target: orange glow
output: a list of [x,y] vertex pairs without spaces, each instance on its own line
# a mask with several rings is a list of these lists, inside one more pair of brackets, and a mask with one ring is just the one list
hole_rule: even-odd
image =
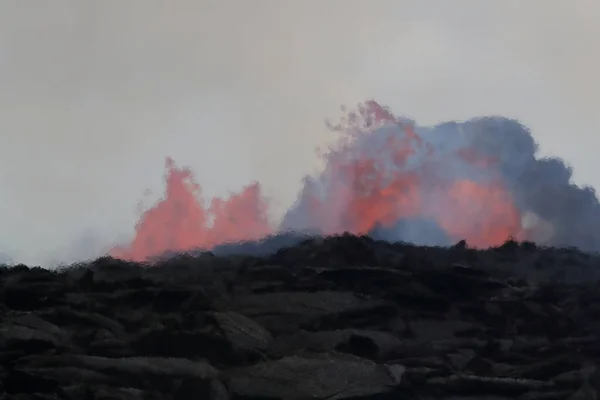
[[[366,103],[347,119],[349,126],[339,130],[343,133],[337,145],[325,154],[327,181],[318,191],[315,181],[307,179],[301,197],[303,222],[327,235],[348,232],[364,235],[377,226],[389,226],[404,218],[425,217],[433,219],[454,240],[466,239],[471,246],[484,247],[499,245],[510,237],[524,239],[520,213],[496,168],[496,160],[471,148],[463,148],[435,159],[436,153],[432,145],[419,136],[410,123],[402,122],[371,100]],[[277,231],[267,220],[267,206],[258,183],[254,183],[226,199],[211,199],[209,207],[204,207],[200,195],[200,186],[194,182],[190,170],[175,167],[171,159],[167,160],[166,195],[158,204],[143,213],[137,226],[135,238],[128,247],[113,249],[112,256],[138,261],[142,261],[167,251],[183,251],[201,248],[208,249],[223,243],[258,239]],[[442,178],[449,161],[463,163],[485,174],[486,179]],[[389,126],[401,133],[387,136],[384,140],[377,141],[369,136],[380,126]],[[419,156],[421,161],[417,168],[409,167],[410,159]],[[359,139],[370,144],[369,151],[362,151],[358,144]]]

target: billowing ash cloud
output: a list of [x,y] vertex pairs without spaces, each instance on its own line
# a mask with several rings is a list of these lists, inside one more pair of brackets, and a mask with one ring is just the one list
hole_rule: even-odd
[[[329,226],[337,224],[337,230],[352,230],[353,223],[344,225],[344,219],[358,217],[347,214],[354,211],[371,212],[366,207],[352,210],[348,203],[356,202],[357,190],[341,193],[339,187],[363,185],[371,179],[378,182],[367,190],[392,191],[392,212],[397,218],[382,214],[379,219],[389,218],[386,225],[381,227],[380,220],[368,232],[375,237],[395,241],[405,241],[428,245],[444,245],[457,241],[439,223],[450,214],[472,227],[462,231],[476,237],[484,230],[501,230],[500,239],[506,227],[503,219],[486,218],[499,203],[512,202],[519,217],[519,226],[508,226],[510,236],[549,245],[574,246],[584,250],[595,251],[600,249],[600,206],[594,190],[589,187],[579,187],[571,182],[572,169],[559,158],[536,158],[538,147],[528,129],[517,121],[501,117],[476,118],[465,122],[446,122],[433,127],[412,126],[418,140],[408,145],[406,127],[413,123],[396,118],[389,111],[372,102],[350,118],[350,128],[347,123],[337,128],[352,131],[351,144],[338,147],[326,156],[326,167],[322,174],[314,178],[307,177],[299,199],[285,217],[281,226],[284,230],[311,229],[327,233]],[[473,198],[480,195],[476,190],[466,190],[459,194],[467,204],[470,212],[461,214],[466,208],[456,207],[445,194],[449,184],[466,181],[484,185],[487,189],[504,187],[509,196],[500,200],[501,192],[487,197]],[[366,165],[369,160],[380,164],[367,172],[358,168],[351,168],[349,173],[339,173],[340,166]],[[387,200],[384,195],[371,195],[364,205],[377,209]],[[314,206],[315,199],[322,201],[328,209],[315,217]],[[395,164],[391,158],[405,151],[409,147],[410,154]],[[405,203],[411,192],[401,190],[413,187],[418,199]],[[419,210],[406,213],[402,212],[402,207],[412,207],[413,201],[419,204]],[[477,228],[482,219],[491,222],[492,226]],[[393,183],[400,180],[406,187],[396,190]],[[340,184],[340,179],[348,179],[353,182]],[[373,128],[379,118],[379,127]],[[480,243],[494,245],[494,239],[489,243]],[[326,199],[332,195],[338,198]]]
[[547,245],[574,246],[590,251],[600,249],[599,233],[600,207],[593,189],[571,184],[571,169],[559,159],[536,158],[537,146],[528,129],[517,121],[500,117],[477,118],[464,122],[450,122],[431,127],[418,126],[412,121],[395,116],[392,112],[373,101],[362,104],[331,128],[339,133],[339,140],[323,154],[325,168],[316,176],[307,176],[296,201],[276,228],[267,219],[268,201],[263,197],[260,184],[256,181],[225,199],[214,198],[207,202],[202,199],[200,185],[194,181],[192,171],[178,167],[168,159],[165,197],[140,217],[134,240],[128,245],[113,249],[112,256],[141,261],[165,254],[198,250],[211,250],[218,254],[264,254],[295,243],[308,235],[330,235],[348,232],[390,241],[404,241],[424,245],[448,245],[464,239],[472,247],[483,248],[500,245],[510,238],[528,240]]
[[537,145],[526,128],[514,121],[501,118],[488,118],[468,122],[461,125],[457,124],[456,129],[462,126],[473,146],[479,150],[498,158],[499,162],[499,169],[513,196],[516,204],[524,218],[531,217],[538,220],[535,226],[539,230],[533,232],[532,240],[559,246],[575,246],[584,250],[596,251],[600,249],[600,205],[594,189],[590,187],[579,187],[571,182],[572,170],[563,160],[556,158],[536,158]]

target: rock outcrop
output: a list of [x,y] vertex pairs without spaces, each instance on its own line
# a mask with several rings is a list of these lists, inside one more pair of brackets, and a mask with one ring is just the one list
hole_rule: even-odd
[[123,399],[292,400],[315,399],[520,399],[524,400],[577,399],[600,399],[600,259],[571,249],[541,249],[532,244],[509,242],[498,248],[484,251],[470,250],[462,243],[448,249],[385,243],[364,237],[342,236],[308,240],[269,256],[216,256],[209,253],[171,258],[151,267],[107,258],[57,271],[19,266],[0,268],[0,399]]

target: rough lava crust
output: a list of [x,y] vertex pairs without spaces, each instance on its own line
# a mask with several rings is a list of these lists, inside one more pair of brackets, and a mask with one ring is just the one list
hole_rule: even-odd
[[0,399],[80,400],[84,399],[263,400],[387,399],[456,400],[597,399],[600,392],[600,258],[574,249],[540,248],[531,243],[510,242],[488,250],[469,249],[463,241],[446,248],[393,243],[349,235],[308,239],[269,255],[257,256],[201,254],[171,257],[152,265],[107,258],[57,271],[21,266],[0,269]]

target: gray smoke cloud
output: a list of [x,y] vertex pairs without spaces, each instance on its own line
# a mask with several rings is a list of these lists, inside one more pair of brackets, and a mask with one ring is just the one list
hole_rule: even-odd
[[[445,215],[459,214],[460,223],[475,227],[481,224],[482,218],[494,208],[493,196],[480,203],[476,200],[469,204],[470,213],[462,213],[444,195],[445,185],[465,179],[471,182],[500,184],[510,195],[510,203],[516,206],[519,218],[517,234],[527,231],[523,239],[547,246],[574,246],[585,251],[600,252],[600,203],[593,187],[575,185],[572,180],[572,169],[560,158],[539,157],[539,148],[528,128],[517,121],[502,117],[477,118],[464,122],[445,122],[432,127],[417,126],[412,121],[396,117],[402,124],[388,122],[377,128],[369,127],[377,112],[392,113],[375,104],[359,106],[366,114],[349,127],[340,128],[345,132],[356,132],[349,145],[335,149],[325,157],[325,168],[318,175],[305,177],[304,184],[294,205],[287,211],[276,234],[257,241],[221,244],[210,251],[218,255],[267,255],[311,237],[327,234],[332,226],[339,227],[335,234],[341,234],[347,229],[352,230],[347,223],[354,220],[349,204],[373,190],[385,192],[390,182],[396,180],[395,171],[403,171],[402,177],[412,176],[416,178],[420,212],[415,216],[398,216],[395,220],[379,221],[367,234],[375,239],[431,246],[449,246],[466,237],[454,237],[443,229],[436,218],[435,210],[440,207]],[[356,160],[372,160],[377,162],[377,177],[358,169],[341,172],[340,167],[356,166]],[[390,138],[398,138],[397,144],[404,143],[414,151],[407,160],[395,163],[393,157],[401,147],[390,146]],[[406,205],[400,197],[409,198],[410,180],[402,180],[405,192],[396,192],[394,206],[400,215]],[[460,156],[460,150],[469,150],[481,160],[494,160],[487,168]],[[401,142],[407,135],[406,124],[411,125],[419,141]],[[386,207],[384,196],[376,197],[369,203],[372,209]],[[314,200],[325,202],[325,213],[320,212]],[[509,240],[508,235],[500,240]],[[492,229],[499,227],[485,226]]]
[[337,114],[338,106],[373,98],[424,125],[493,114],[515,117],[530,127],[543,155],[559,155],[574,165],[574,180],[600,187],[596,172],[598,136],[593,133],[600,124],[594,97],[600,89],[600,55],[595,42],[600,33],[600,4],[592,0],[544,0],[488,2],[461,0],[446,3],[432,0],[329,0],[321,3],[290,0],[178,0],[167,2],[152,0],[59,0],[39,3],[9,0],[0,2],[0,232],[0,252],[19,262],[46,264],[94,256],[112,244],[130,238],[138,216],[137,203],[151,204],[162,192],[163,159],[168,155],[194,171],[207,196],[224,195],[253,180],[259,180],[272,201],[273,218],[276,222],[295,199],[304,175],[322,166],[313,149],[333,140],[322,121]]
[[[501,184],[510,194],[510,203],[515,205],[519,213],[518,230],[527,229],[526,239],[541,244],[555,246],[574,246],[587,251],[600,251],[600,203],[593,187],[574,185],[572,178],[572,168],[559,158],[539,157],[539,147],[529,129],[517,121],[502,117],[477,118],[464,122],[447,122],[431,127],[415,126],[411,120],[399,125],[387,123],[378,128],[362,129],[376,119],[374,115],[394,112],[375,106],[362,107],[361,117],[350,127],[359,134],[343,151],[343,160],[374,160],[378,176],[352,169],[350,173],[339,173],[339,165],[351,165],[337,157],[327,157],[325,169],[317,176],[307,178],[297,202],[284,217],[282,227],[284,231],[303,230],[317,232],[327,231],[327,225],[341,226],[344,230],[344,222],[352,219],[352,210],[347,208],[349,202],[361,197],[366,193],[384,191],[391,181],[403,182],[404,194],[398,194],[395,206],[401,212],[406,205],[400,197],[406,197],[411,184],[409,180],[398,181],[393,171],[402,171],[402,177],[410,175],[416,177],[418,197],[421,210],[416,217],[398,217],[394,224],[376,227],[369,233],[375,238],[393,241],[404,241],[425,245],[448,245],[465,237],[451,237],[435,222],[436,210],[441,209],[443,215],[460,214],[460,222],[475,227],[495,206],[492,197],[482,204],[476,201],[469,205],[469,213],[461,213],[444,194],[444,184],[466,179],[472,182]],[[335,200],[324,214],[333,220],[314,217],[314,199],[327,202],[328,196],[334,196]],[[394,163],[393,156],[397,153],[390,144],[390,138],[397,138],[395,149],[411,147],[413,153],[405,160]],[[459,156],[466,149],[480,160],[493,160],[488,168]],[[412,125],[420,141],[402,142],[407,137],[406,124]],[[371,208],[385,207],[385,197],[381,196],[369,202]],[[352,189],[340,197],[339,183],[343,180],[350,180],[341,184]]]

